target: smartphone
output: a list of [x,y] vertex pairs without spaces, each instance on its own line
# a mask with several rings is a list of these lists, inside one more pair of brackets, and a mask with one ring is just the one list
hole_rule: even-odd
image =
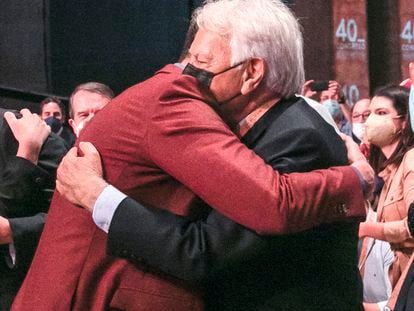
[[315,81],[310,85],[310,89],[313,91],[315,91],[319,92],[325,90],[327,90],[329,86],[329,81]]

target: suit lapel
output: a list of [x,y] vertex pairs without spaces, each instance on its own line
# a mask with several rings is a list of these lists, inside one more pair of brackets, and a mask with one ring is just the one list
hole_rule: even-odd
[[278,119],[281,114],[299,99],[296,97],[291,97],[287,99],[283,99],[268,110],[253,126],[241,139],[244,144],[252,150],[255,144],[263,135],[269,127],[271,123]]

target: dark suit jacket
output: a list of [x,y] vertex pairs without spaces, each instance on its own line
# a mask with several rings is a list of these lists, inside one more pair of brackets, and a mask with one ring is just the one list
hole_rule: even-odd
[[64,140],[68,149],[69,149],[74,146],[76,140],[76,136],[75,135],[73,132],[72,128],[64,124],[62,127],[62,131],[59,136]]
[[0,258],[0,310],[6,310],[10,308],[11,302],[18,290],[28,269],[44,224],[45,213],[48,209],[55,184],[57,166],[67,149],[62,139],[53,134],[47,139],[40,153],[38,166],[27,160],[16,156],[18,144],[3,117],[5,110],[0,107],[0,205],[1,215],[8,218],[11,226],[16,252],[16,260],[14,268],[10,268],[7,261],[10,263],[8,245],[1,246],[3,258]]
[[[213,210],[205,220],[192,223],[160,211],[138,207],[131,199],[125,199],[117,210],[111,224],[108,241],[108,253],[151,266],[187,280],[203,283],[207,310],[358,310],[362,308],[362,291],[357,268],[357,222],[325,225],[298,234],[275,237],[261,237],[230,220]],[[282,172],[307,171],[346,163],[345,151],[341,141],[330,125],[323,121],[319,115],[302,100],[292,99],[277,104],[261,118],[242,140],[276,169]]]
[[[316,173],[312,178],[301,176],[282,176],[276,173],[250,150],[242,145],[211,107],[205,104],[195,82],[194,78],[180,75],[181,70],[171,65],[161,70],[152,78],[125,91],[99,112],[81,134],[80,139],[94,143],[102,156],[105,178],[111,183],[132,197],[150,206],[159,206],[179,215],[189,215],[196,219],[204,215],[200,198],[218,209],[224,214],[253,229],[266,232],[285,232],[288,228],[309,227],[315,222],[322,222],[345,217],[342,213],[329,212],[330,206],[325,197],[326,189],[320,189],[320,181],[327,181],[326,176]],[[107,235],[96,227],[89,213],[74,206],[55,193],[43,234],[31,267],[13,307],[17,310],[105,310],[109,308],[133,310],[198,310],[202,308],[198,288],[163,273],[149,271],[146,266],[135,266],[123,259],[116,259],[106,256]],[[362,199],[361,190],[355,185],[356,198],[348,213],[358,216],[366,214],[360,206]],[[345,176],[342,172],[331,174],[332,188],[337,188]],[[327,203],[321,208],[315,209],[314,201]],[[309,215],[310,223],[303,221],[303,212]],[[351,179],[358,184],[358,178],[351,173]],[[262,206],[261,210],[256,210],[256,205]],[[303,187],[295,187],[301,181]]]

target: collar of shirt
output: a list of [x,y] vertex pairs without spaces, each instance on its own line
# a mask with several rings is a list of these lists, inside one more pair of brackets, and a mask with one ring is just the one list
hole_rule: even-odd
[[399,167],[394,164],[390,165],[387,165],[382,171],[378,173],[378,176],[382,178],[387,185],[395,174],[398,168]]
[[238,127],[236,131],[236,133],[239,137],[243,137],[253,126],[265,113],[277,103],[277,101],[273,101],[265,104],[259,107],[253,111],[242,120],[239,122]]

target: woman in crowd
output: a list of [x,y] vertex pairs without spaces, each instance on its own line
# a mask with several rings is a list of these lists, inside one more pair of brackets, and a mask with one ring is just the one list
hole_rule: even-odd
[[[389,242],[394,252],[394,260],[389,270],[389,277],[393,290],[388,304],[392,304],[402,283],[414,249],[414,240],[409,231],[407,224],[407,213],[410,203],[414,201],[414,152],[412,148],[414,144],[414,136],[411,128],[408,110],[408,101],[409,93],[406,88],[398,86],[386,86],[376,91],[370,105],[371,113],[365,124],[366,138],[370,145],[370,162],[376,172],[385,182],[379,198],[376,222],[365,222],[360,225],[360,237],[370,237]],[[365,304],[365,310],[380,310],[386,303],[381,304]],[[365,256],[369,256],[369,250],[365,251]]]

